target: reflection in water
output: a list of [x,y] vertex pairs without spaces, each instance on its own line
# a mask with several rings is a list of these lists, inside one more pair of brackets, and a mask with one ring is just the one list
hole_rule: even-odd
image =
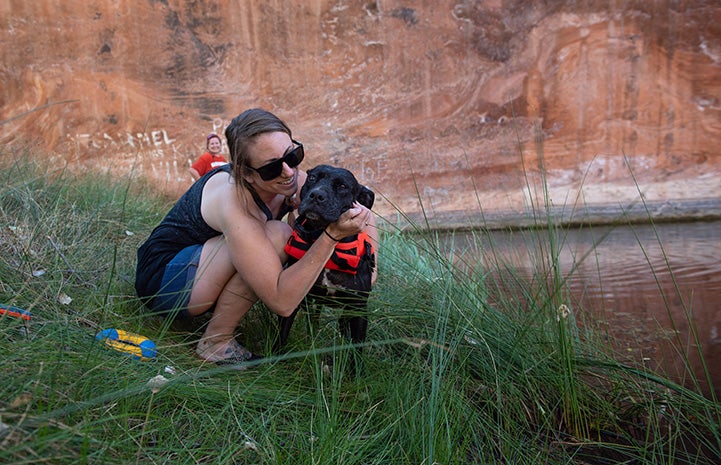
[[[555,242],[561,274],[566,280],[569,300],[586,315],[604,324],[608,335],[619,352],[628,356],[628,360],[665,372],[670,377],[691,387],[689,371],[695,374],[703,391],[709,393],[704,364],[717,394],[721,394],[721,221],[614,227],[597,227],[558,232]],[[548,267],[550,251],[548,230],[457,234],[451,239],[456,257],[466,262],[481,262],[490,279],[498,280],[504,268],[509,267],[517,274],[530,277],[542,267]],[[689,354],[687,361],[682,353]]]

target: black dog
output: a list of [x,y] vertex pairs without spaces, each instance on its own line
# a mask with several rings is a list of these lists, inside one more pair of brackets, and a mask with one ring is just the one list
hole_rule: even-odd
[[[306,298],[328,306],[341,308],[342,312],[339,322],[341,334],[354,343],[364,342],[367,329],[367,302],[371,288],[371,278],[375,265],[375,253],[366,233],[343,239],[339,242],[333,255]],[[327,165],[320,165],[307,172],[307,178],[300,194],[300,203],[293,233],[285,248],[289,256],[288,266],[296,262],[322,233],[330,223],[337,221],[341,214],[350,209],[355,201],[370,209],[374,201],[374,193],[358,182],[353,174],[348,170]],[[288,317],[279,317],[279,337],[275,345],[276,352],[286,344],[297,311]]]

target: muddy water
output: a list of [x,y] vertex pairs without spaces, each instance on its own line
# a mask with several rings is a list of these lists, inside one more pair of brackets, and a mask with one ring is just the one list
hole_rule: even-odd
[[534,232],[529,231],[457,234],[447,242],[462,261],[478,263],[479,256],[490,280],[500,280],[498,269],[508,266],[521,276],[533,276],[548,268],[548,259],[556,249],[561,274],[566,280],[565,296],[575,309],[584,314],[577,320],[596,325],[600,336],[607,339],[625,361],[650,367],[690,387],[695,386],[690,372],[698,379],[700,389],[708,395],[712,389],[721,396],[721,221],[613,227],[597,227],[559,232],[551,242],[548,231]]

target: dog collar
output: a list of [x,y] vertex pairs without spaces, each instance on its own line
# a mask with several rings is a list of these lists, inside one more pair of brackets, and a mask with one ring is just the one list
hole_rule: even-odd
[[[351,274],[357,274],[358,268],[362,257],[367,254],[373,255],[374,253],[370,237],[364,230],[356,236],[352,236],[344,239],[336,244],[334,251],[331,257],[324,266],[324,268],[343,272]],[[303,239],[296,229],[294,229],[284,248],[285,252],[290,256],[298,260],[303,257],[314,241]]]

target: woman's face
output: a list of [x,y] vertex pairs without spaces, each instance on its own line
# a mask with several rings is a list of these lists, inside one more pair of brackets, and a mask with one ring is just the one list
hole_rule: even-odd
[[208,151],[213,154],[215,154],[220,153],[222,145],[220,139],[216,137],[213,137],[208,140]]
[[258,189],[270,191],[287,196],[291,196],[297,191],[298,185],[298,167],[291,168],[285,163],[282,164],[282,170],[278,176],[269,180],[263,180],[255,170],[267,164],[282,158],[287,153],[295,148],[295,144],[291,140],[290,136],[284,132],[271,132],[261,134],[256,138],[254,143],[249,147],[248,154],[248,166],[254,169],[249,170],[251,174],[246,177],[247,181],[252,184]]

